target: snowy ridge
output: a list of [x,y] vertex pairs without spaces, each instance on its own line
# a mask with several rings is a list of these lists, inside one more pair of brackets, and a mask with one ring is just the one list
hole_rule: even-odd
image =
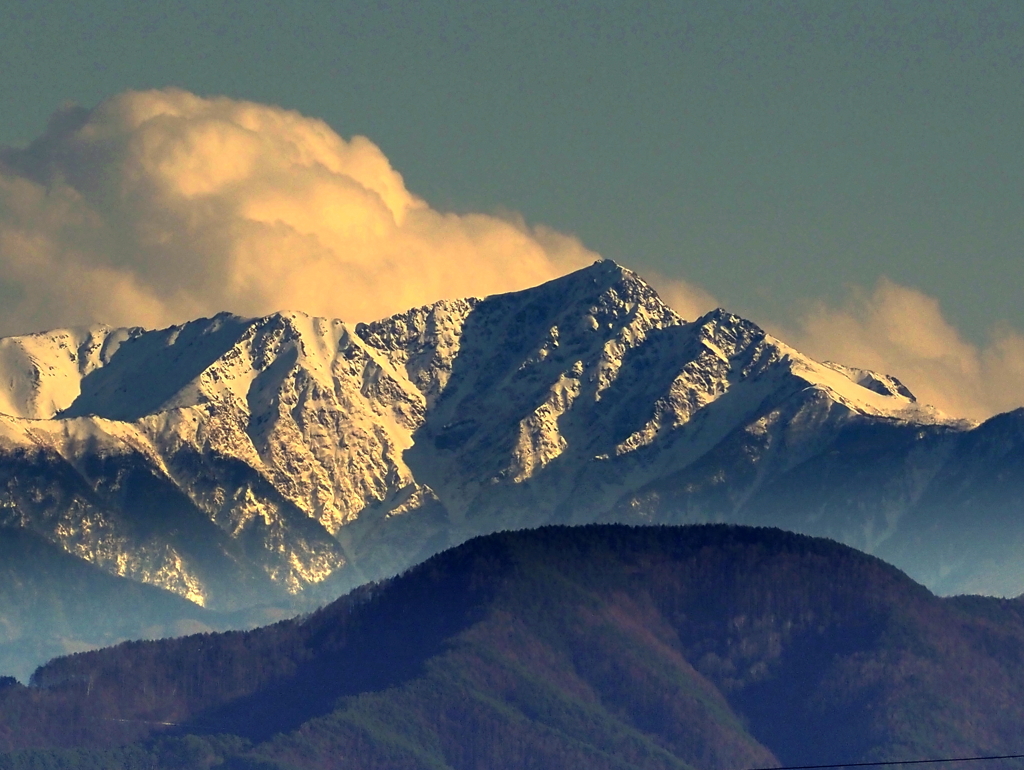
[[861,414],[903,421],[908,423],[957,425],[966,424],[963,420],[946,415],[934,407],[918,402],[915,396],[896,378],[866,370],[847,367],[830,362],[820,363],[801,355],[779,341],[774,341],[777,345],[790,351],[788,355],[793,362],[792,371],[813,386],[821,388],[834,400]]
[[79,329],[68,329],[0,339],[0,413],[30,419],[49,419],[70,406],[80,394],[82,379],[108,362],[122,342],[142,333],[138,328],[114,329],[103,325]]
[[[223,314],[156,331],[94,327],[2,339],[0,347],[0,525],[27,527],[111,572],[161,586],[208,606],[231,608],[340,588],[406,568],[419,559],[479,533],[557,521],[750,520],[760,495],[833,448],[845,433],[863,425],[942,438],[960,434],[969,427],[919,403],[901,383],[889,376],[809,359],[749,322],[719,309],[691,322],[678,317],[637,275],[608,261],[529,290],[482,299],[448,300],[359,326],[293,312],[252,319]],[[844,519],[832,534],[876,548],[899,530],[896,524],[879,525],[870,513],[854,527]],[[886,515],[895,522],[915,503],[909,497]],[[915,467],[936,474],[939,461]]]

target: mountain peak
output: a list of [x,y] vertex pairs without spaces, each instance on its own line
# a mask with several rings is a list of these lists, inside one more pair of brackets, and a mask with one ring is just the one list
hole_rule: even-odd
[[623,301],[632,303],[641,302],[648,303],[655,299],[662,304],[654,289],[636,273],[610,260],[601,259],[588,266],[554,279],[537,287],[498,296],[529,295],[539,292],[548,293],[560,293],[566,304],[576,301],[584,301],[588,298],[597,298],[612,290]]
[[592,277],[595,279],[602,277],[609,277],[615,280],[620,280],[624,278],[631,277],[638,280],[637,274],[610,259],[598,259],[590,265],[573,272],[568,275],[576,275]]
[[732,325],[740,323],[753,324],[748,320],[736,315],[721,307],[718,307],[697,318],[694,323],[698,325],[718,324],[719,325]]

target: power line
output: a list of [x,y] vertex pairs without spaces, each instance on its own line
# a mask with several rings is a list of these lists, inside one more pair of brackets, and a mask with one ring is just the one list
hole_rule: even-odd
[[1024,754],[1012,754],[1014,755],[984,756],[947,758],[861,762],[776,767],[770,768],[753,768],[749,770],[829,770],[839,768],[875,767],[897,765],[931,764],[949,762],[967,762],[988,761],[1008,759],[1024,759]]

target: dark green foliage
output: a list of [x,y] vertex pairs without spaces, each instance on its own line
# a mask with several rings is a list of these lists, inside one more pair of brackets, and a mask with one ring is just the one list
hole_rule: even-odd
[[890,566],[838,544],[771,530],[718,526],[643,528],[593,526],[506,533],[478,539],[429,560],[400,578],[361,590],[310,616],[257,630],[125,645],[57,660],[38,671],[33,686],[0,688],[0,742],[8,749],[51,748],[7,754],[0,763],[5,768],[345,768],[401,770],[454,768],[736,769],[777,764],[1016,752],[1024,713],[1024,607],[1021,602],[964,597],[940,600]]
[[0,770],[114,770],[205,770],[225,767],[224,762],[251,748],[244,740],[228,735],[198,737],[189,735],[177,738],[160,738],[139,744],[102,750],[73,749],[24,751],[0,755]]

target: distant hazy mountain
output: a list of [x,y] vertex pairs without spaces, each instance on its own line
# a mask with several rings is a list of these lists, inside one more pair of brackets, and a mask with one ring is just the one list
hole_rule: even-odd
[[636,275],[610,262],[603,262],[530,290],[482,299],[445,301],[364,326],[286,313],[255,319],[223,315],[159,331],[98,327],[0,339],[0,526],[25,529],[110,573],[163,588],[211,609],[233,611],[259,604],[306,608],[371,579],[396,573],[451,545],[486,532],[554,523],[722,521],[773,525],[834,538],[888,559],[938,592],[1024,592],[1020,553],[1024,540],[1024,410],[973,427],[921,404],[893,377],[811,360],[744,320],[720,310],[693,321],[682,320]]
[[0,671],[26,682],[39,663],[57,656],[114,644],[127,639],[168,637],[215,630],[254,626],[281,617],[270,608],[255,608],[231,614],[212,612],[165,590],[112,575],[27,530],[0,528]]
[[389,770],[482,768],[735,770],[739,768],[1018,753],[1024,709],[1024,611],[1019,601],[977,597],[939,599],[889,565],[834,542],[767,529],[722,527],[566,527],[493,535],[455,548],[372,590],[362,589],[310,617],[254,631],[140,643],[60,659],[37,671],[33,686],[0,688],[0,750],[50,748],[0,756],[0,768],[222,768]]

